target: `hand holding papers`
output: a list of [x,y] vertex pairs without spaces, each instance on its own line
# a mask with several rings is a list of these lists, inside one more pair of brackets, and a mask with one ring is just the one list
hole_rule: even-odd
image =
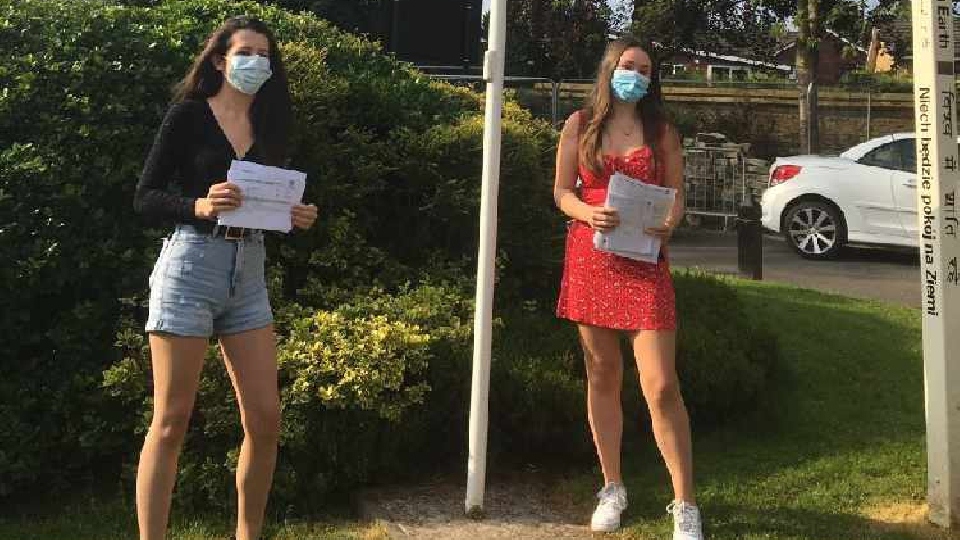
[[661,246],[660,238],[646,234],[645,229],[662,227],[674,203],[677,190],[644,183],[617,172],[609,181],[606,206],[617,209],[620,219],[620,225],[607,232],[597,231],[594,235],[594,248],[636,260],[653,263],[657,262]]
[[238,186],[243,198],[239,208],[218,214],[218,224],[224,226],[241,227],[289,232],[292,226],[290,209],[301,201],[305,187],[306,174],[299,171],[261,165],[252,162],[233,160],[227,175],[228,181]]

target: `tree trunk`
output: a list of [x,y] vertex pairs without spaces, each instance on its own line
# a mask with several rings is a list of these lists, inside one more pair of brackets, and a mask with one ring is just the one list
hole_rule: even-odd
[[546,37],[546,27],[544,23],[544,4],[542,0],[534,0],[530,2],[530,26],[532,51],[534,64],[526,67],[524,74],[531,76],[544,76],[555,77],[550,60],[550,49],[544,45],[543,39]]
[[809,122],[808,153],[814,154],[820,151],[819,121],[818,98],[820,51],[823,35],[822,22],[819,16],[819,0],[807,0],[808,4],[810,33],[813,38],[810,67],[810,77],[811,89],[809,97]]
[[819,0],[798,0],[797,16],[798,34],[796,49],[796,60],[798,87],[800,98],[800,116],[803,129],[804,146],[807,153],[815,153],[819,151],[819,119],[817,103],[817,74],[819,62],[819,44],[822,33],[819,27],[821,23],[818,12]]
[[877,61],[880,50],[880,44],[879,29],[873,28],[870,34],[870,39],[868,49],[868,54],[866,64],[866,69],[868,73],[876,73]]

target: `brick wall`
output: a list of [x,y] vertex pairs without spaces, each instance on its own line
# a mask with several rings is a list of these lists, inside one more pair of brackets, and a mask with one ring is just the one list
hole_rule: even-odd
[[[693,87],[664,87],[664,98],[682,125],[692,117],[697,123],[694,129],[724,132],[739,142],[751,142],[754,146],[754,154],[766,158],[801,153],[804,146],[802,127],[799,115],[798,92],[794,89],[775,90],[763,89]],[[914,130],[913,101],[912,94],[873,94],[826,91],[821,91],[819,96],[821,148],[823,152],[838,152],[868,139],[868,118],[869,120],[869,137]]]
[[[799,114],[799,93],[796,88],[768,89],[727,86],[686,85],[663,87],[664,98],[685,136],[693,136],[698,131],[714,131],[723,133],[734,141],[752,143],[752,155],[766,159],[800,153],[805,146]],[[912,132],[914,128],[913,97],[911,93],[867,93],[822,89],[819,93],[821,152],[837,153],[870,138],[898,132]],[[584,97],[590,88],[589,84],[564,83],[559,90],[559,125],[573,111],[582,106]],[[549,99],[549,85],[536,85],[535,89]]]

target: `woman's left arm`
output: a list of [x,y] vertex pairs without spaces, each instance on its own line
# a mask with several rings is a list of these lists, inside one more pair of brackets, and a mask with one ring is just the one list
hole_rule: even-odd
[[[312,227],[318,216],[318,207],[314,204],[307,204],[299,203],[291,206],[291,222],[294,227],[300,229],[308,229]],[[292,160],[288,157],[281,165],[285,168],[292,168]]]
[[291,209],[291,218],[293,226],[300,229],[309,229],[314,223],[318,215],[318,209],[316,205],[312,204],[295,204]]
[[684,175],[683,153],[679,134],[673,126],[667,124],[660,142],[660,154],[663,160],[664,185],[676,190],[675,202],[663,226],[647,229],[647,233],[659,237],[665,241],[669,238],[682,219],[685,211]]

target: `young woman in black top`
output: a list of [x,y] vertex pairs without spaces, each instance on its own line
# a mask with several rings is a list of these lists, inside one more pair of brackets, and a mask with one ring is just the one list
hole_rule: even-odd
[[[236,476],[238,496],[237,540],[253,540],[259,536],[275,466],[280,420],[280,408],[272,315],[264,279],[263,231],[217,226],[217,216],[243,205],[243,193],[225,178],[233,158],[280,166],[286,164],[290,106],[288,85],[280,53],[270,30],[258,20],[238,16],[225,22],[210,38],[183,81],[156,137],[136,191],[135,206],[143,215],[177,224],[174,233],[166,239],[150,279],[149,336],[153,368],[153,418],[140,456],[136,500],[141,540],[159,540],[165,536],[180,450],[193,406],[209,337],[217,336],[228,373],[236,392],[244,433]],[[315,205],[296,205],[291,212],[291,225],[302,230],[312,226],[318,213]]]

